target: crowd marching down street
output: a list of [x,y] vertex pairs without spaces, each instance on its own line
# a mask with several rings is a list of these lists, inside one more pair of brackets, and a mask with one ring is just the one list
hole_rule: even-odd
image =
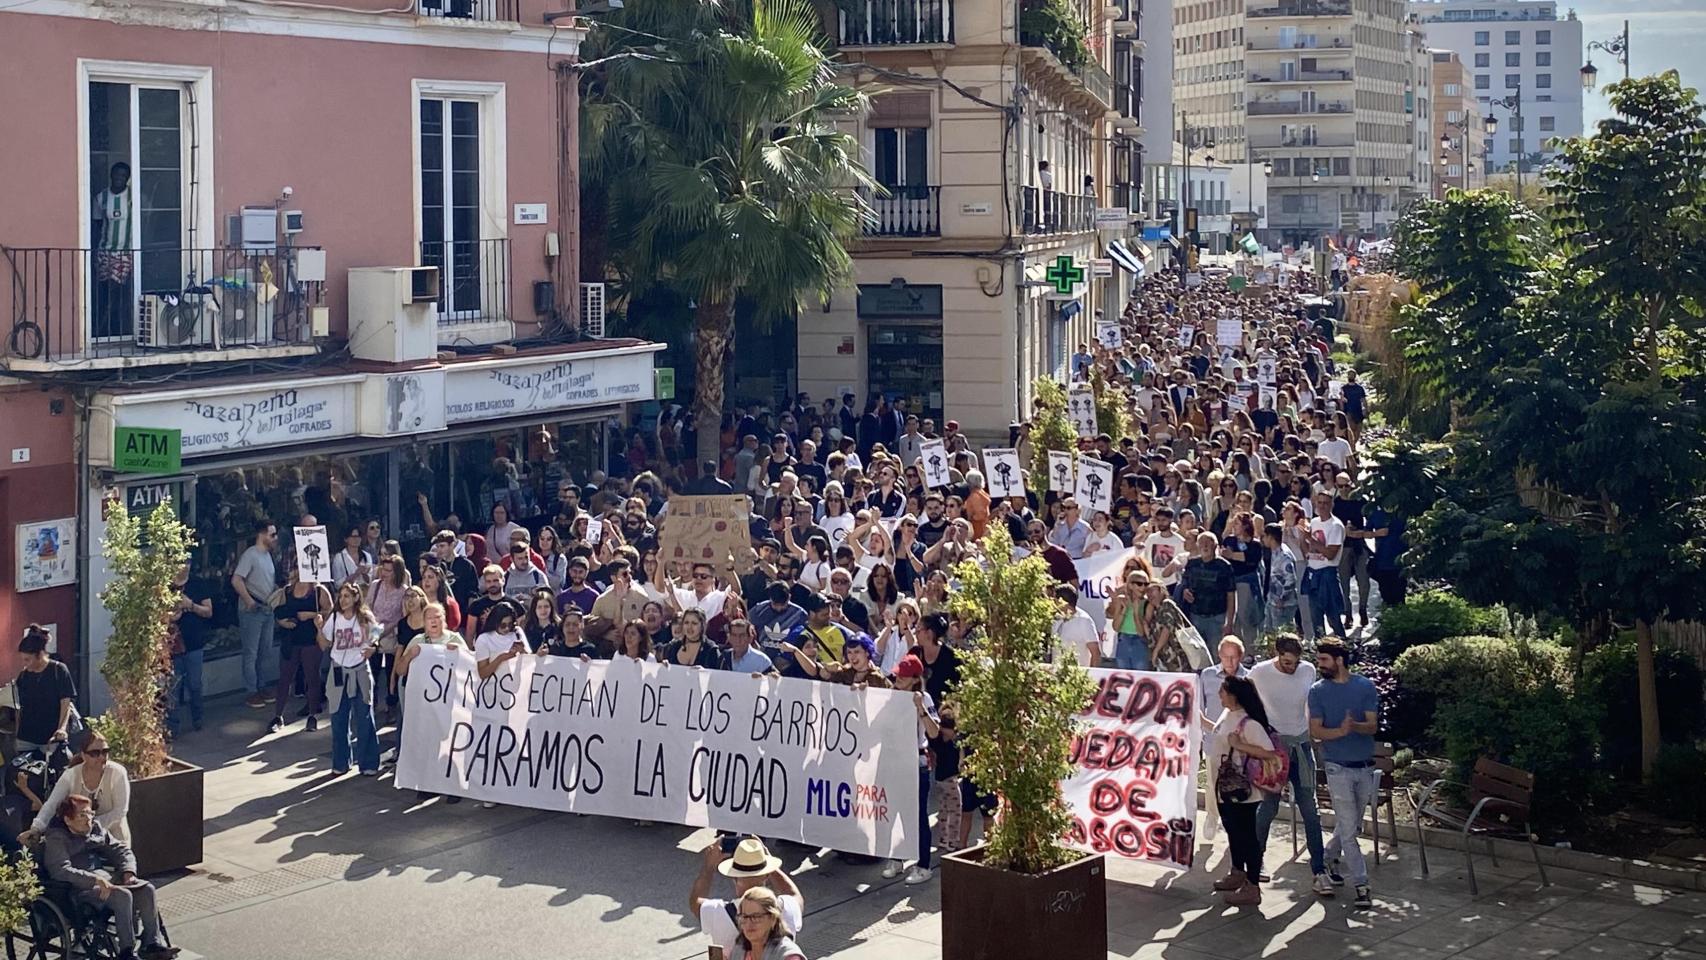
[[[1035,476],[1036,422],[1014,421],[1005,447],[975,450],[953,419],[937,425],[889,397],[808,398],[782,410],[733,410],[725,422],[720,463],[681,463],[679,423],[668,418],[627,457],[631,476],[563,477],[553,490],[497,489],[488,517],[432,519],[430,548],[409,557],[367,517],[282,516],[259,523],[229,578],[241,606],[250,707],[269,708],[273,733],[330,719],[332,769],[374,776],[406,752],[416,704],[453,697],[445,665],[472,654],[469,682],[537,702],[545,665],[608,661],[607,669],[729,671],[711,690],[762,675],[908,692],[917,717],[919,805],[903,814],[906,847],[842,853],[913,885],[932,881],[933,855],[970,845],[979,815],[999,818],[1001,801],[961,774],[954,696],[964,658],[978,656],[980,626],[952,610],[958,564],[981,561],[990,530],[1005,526],[1016,556],[1040,556],[1057,582],[1056,654],[1090,667],[1195,675],[1211,802],[1203,807],[1229,834],[1228,872],[1214,885],[1233,906],[1260,902],[1266,837],[1288,781],[1306,827],[1314,894],[1332,898],[1348,881],[1357,907],[1370,906],[1369,876],[1349,816],[1325,839],[1313,804],[1317,757],[1338,809],[1361,809],[1378,780],[1372,749],[1379,702],[1373,685],[1350,671],[1377,586],[1383,604],[1402,603],[1403,519],[1364,504],[1356,489],[1369,395],[1353,371],[1334,363],[1334,321],[1301,275],[1245,285],[1213,273],[1187,289],[1171,277],[1147,280],[1093,344],[1080,344],[1065,373],[1074,419],[1089,420],[1085,389],[1124,397],[1131,427],[1117,436],[1080,424],[1076,470],[1107,473],[1108,489]],[[800,931],[803,899],[763,840],[742,830],[709,845],[689,904],[712,940],[740,958],[749,928],[764,927],[760,945]],[[660,534],[673,498],[743,497],[751,558],[666,561]],[[20,684],[24,732],[45,748],[66,737],[64,677],[34,667]],[[278,527],[320,523],[334,531],[331,583],[301,582],[294,562],[275,557]],[[68,776],[35,810],[52,810],[67,796],[88,798],[98,832],[123,839],[126,792]],[[181,575],[177,633],[186,648],[196,646],[210,598]],[[509,801],[471,788],[433,789],[418,768],[408,780],[422,802]],[[182,736],[202,725],[199,683],[179,683],[173,720]],[[604,775],[589,737],[574,763],[583,789]],[[589,683],[561,700],[594,717],[604,695]],[[476,755],[488,745],[434,728],[416,733]],[[278,651],[278,684],[262,691],[263,660]],[[735,901],[712,896],[718,872],[735,880]],[[108,776],[104,740],[81,747]],[[883,813],[876,790],[857,801]]]

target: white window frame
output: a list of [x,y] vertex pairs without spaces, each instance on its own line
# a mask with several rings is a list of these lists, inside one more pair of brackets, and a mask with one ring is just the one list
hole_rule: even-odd
[[[181,199],[186,214],[183,247],[214,248],[222,245],[215,205],[212,67],[206,66],[78,58],[76,75],[78,212],[78,235],[82,248],[92,249],[96,241],[88,230],[93,217],[94,186],[91,182],[88,161],[91,146],[89,131],[90,111],[89,88],[94,81],[132,85],[190,85],[192,96],[185,101],[185,110],[191,110],[189,124],[194,126],[193,135],[186,125],[181,146],[185,179],[196,184],[193,222],[189,216],[192,197],[187,187]],[[80,292],[78,334],[82,343],[92,342],[87,291]],[[194,152],[189,148],[192,142],[198,145]]]
[[[418,262],[423,240],[421,174],[422,167],[420,102],[424,98],[473,101],[480,105],[480,181],[481,201],[479,241],[508,239],[509,213],[507,190],[507,90],[504,82],[444,80],[415,78],[411,84],[411,182],[413,237],[412,262]],[[495,315],[503,306],[482,303],[482,320],[506,328],[514,318]],[[467,335],[470,325],[462,324],[456,328],[459,334]],[[495,269],[493,264],[481,263],[482,273]],[[484,256],[487,247],[482,243],[479,248]],[[511,278],[505,276],[502,281],[507,285]],[[446,113],[446,130],[450,120]]]

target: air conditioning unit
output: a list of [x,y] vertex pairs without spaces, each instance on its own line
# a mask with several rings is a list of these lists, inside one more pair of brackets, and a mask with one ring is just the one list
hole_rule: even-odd
[[582,331],[586,336],[594,338],[603,338],[605,334],[606,302],[606,284],[601,282],[593,283],[582,282],[580,286],[580,314]]
[[352,267],[348,273],[349,320],[348,349],[356,359],[390,363],[414,362],[434,357],[437,351],[439,274],[436,267]]
[[181,295],[145,295],[140,299],[135,330],[137,345],[144,348],[169,349],[203,346],[217,346],[219,327],[219,304],[211,296]]

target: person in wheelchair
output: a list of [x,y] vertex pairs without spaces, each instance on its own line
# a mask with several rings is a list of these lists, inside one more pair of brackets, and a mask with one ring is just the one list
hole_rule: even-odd
[[113,914],[120,947],[119,960],[134,960],[138,957],[135,928],[139,914],[143,929],[141,956],[145,960],[168,960],[178,955],[179,950],[162,941],[153,885],[137,877],[135,856],[127,845],[113,838],[94,818],[89,798],[73,794],[61,803],[52,824],[46,829],[42,862],[50,879],[73,887],[77,902]]

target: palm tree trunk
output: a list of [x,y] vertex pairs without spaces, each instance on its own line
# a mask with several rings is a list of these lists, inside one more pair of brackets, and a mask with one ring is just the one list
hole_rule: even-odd
[[1650,781],[1661,742],[1660,721],[1656,694],[1655,653],[1652,621],[1643,618],[1636,621],[1638,665],[1638,681],[1641,734],[1642,779]]
[[697,435],[697,460],[720,462],[720,430],[725,394],[727,360],[733,337],[731,305],[726,299],[706,296],[698,304],[695,314],[695,380],[694,406]]

